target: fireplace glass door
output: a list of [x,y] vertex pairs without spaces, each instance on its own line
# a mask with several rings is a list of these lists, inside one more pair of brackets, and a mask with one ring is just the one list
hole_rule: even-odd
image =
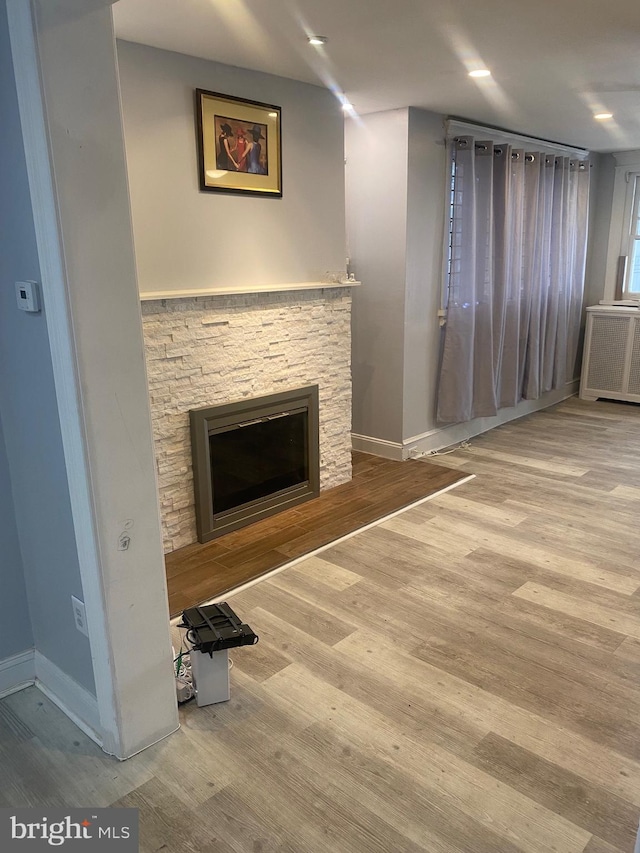
[[257,398],[245,399],[233,403],[190,410],[196,515],[199,542],[204,542],[310,499],[319,494],[319,434],[317,385]]
[[299,409],[212,430],[209,436],[211,477],[213,486],[213,508],[214,516],[253,502],[302,484],[309,480],[308,428],[308,413],[306,409]]

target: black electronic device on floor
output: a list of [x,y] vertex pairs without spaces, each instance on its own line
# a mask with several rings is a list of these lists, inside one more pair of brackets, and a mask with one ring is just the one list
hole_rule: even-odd
[[183,610],[181,627],[188,629],[187,636],[192,645],[193,650],[209,654],[231,648],[258,643],[259,638],[245,622],[244,624],[234,611],[225,602],[217,604],[200,606]]

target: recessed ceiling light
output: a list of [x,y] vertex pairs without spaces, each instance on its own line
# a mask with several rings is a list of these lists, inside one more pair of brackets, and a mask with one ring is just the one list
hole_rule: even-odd
[[486,77],[491,76],[490,70],[486,69],[476,69],[478,70],[471,71],[468,76],[476,78]]
[[325,36],[316,35],[308,36],[308,43],[312,45],[320,46],[325,44],[328,42],[328,38]]
[[613,114],[604,112],[603,113],[599,113],[594,115],[595,120],[605,120],[609,119],[613,117]]
[[348,101],[344,101],[342,105],[342,109],[346,112],[350,112],[354,109],[352,104]]

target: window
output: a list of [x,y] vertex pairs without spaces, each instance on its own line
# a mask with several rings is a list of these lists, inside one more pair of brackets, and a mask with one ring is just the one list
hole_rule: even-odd
[[[612,156],[615,164],[612,199],[603,296],[605,300],[640,300],[640,149],[604,156]],[[605,182],[602,187],[609,188],[611,178],[602,172]]]
[[626,257],[626,265],[623,286],[623,295],[627,297],[636,298],[640,297],[640,174],[632,173],[628,176],[629,182],[625,220],[625,227],[623,235],[623,244],[621,248],[621,256]]
[[459,276],[462,253],[461,246],[461,205],[462,201],[460,191],[456,191],[456,178],[460,179],[465,166],[456,166],[455,158],[451,157],[450,186],[449,221],[449,229],[446,283],[447,287],[443,304],[447,305],[449,299],[457,300],[458,296],[454,283]]

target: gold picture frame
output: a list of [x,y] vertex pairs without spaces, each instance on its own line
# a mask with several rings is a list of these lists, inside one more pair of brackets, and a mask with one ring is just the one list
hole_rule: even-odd
[[196,116],[200,190],[205,191],[282,197],[281,107],[196,88]]

